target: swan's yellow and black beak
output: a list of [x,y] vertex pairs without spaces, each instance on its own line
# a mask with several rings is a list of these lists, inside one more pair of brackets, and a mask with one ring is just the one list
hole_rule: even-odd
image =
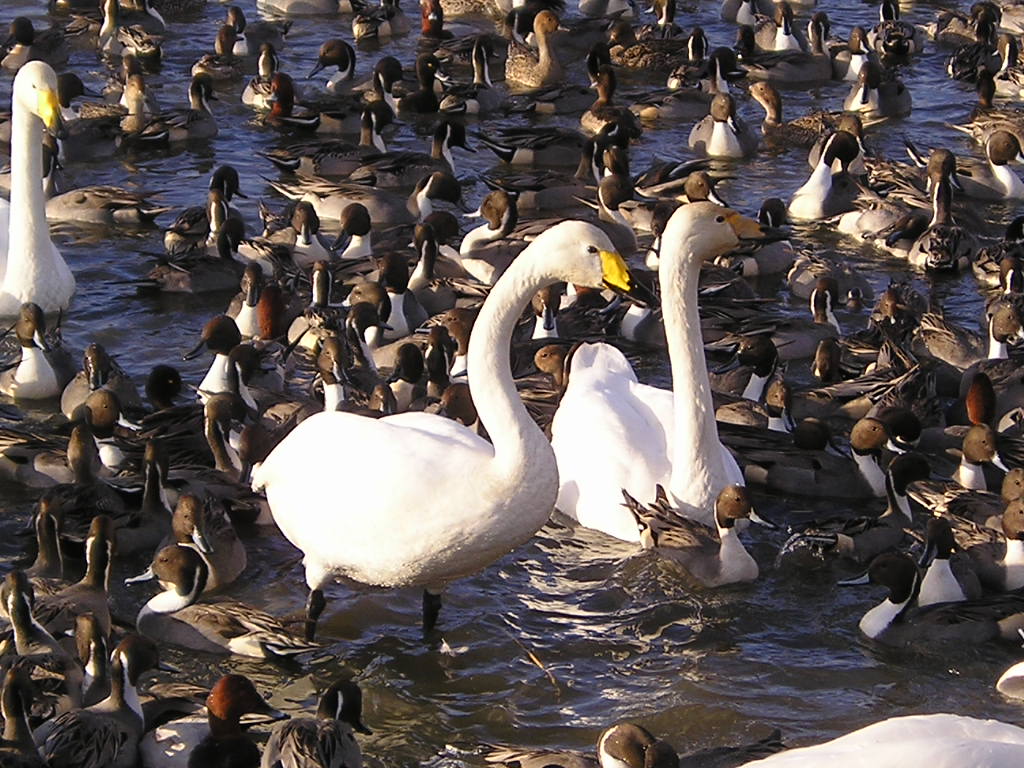
[[38,100],[37,109],[39,117],[43,120],[45,126],[51,133],[55,133],[60,123],[60,108],[56,91],[46,88],[41,88],[38,92]]
[[730,209],[725,215],[726,219],[736,236],[741,242],[753,245],[766,244],[788,239],[790,235],[783,230],[763,225],[759,222]]
[[622,258],[617,252],[601,251],[600,255],[601,259],[604,285],[616,293],[626,297],[644,306],[655,307],[659,305],[658,298],[644,285],[635,279]]

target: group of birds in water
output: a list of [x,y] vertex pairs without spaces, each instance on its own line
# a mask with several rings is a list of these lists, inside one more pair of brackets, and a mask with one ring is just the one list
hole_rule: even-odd
[[[356,681],[338,680],[324,691],[316,715],[276,723],[261,754],[241,718],[281,718],[244,675],[226,675],[209,691],[180,682],[138,686],[160,663],[160,645],[275,660],[314,654],[327,585],[339,578],[374,587],[422,587],[424,632],[434,631],[445,585],[483,569],[530,539],[556,510],[582,525],[658,553],[699,589],[755,581],[760,569],[740,537],[758,517],[748,486],[783,495],[857,500],[867,514],[791,523],[777,563],[802,568],[840,560],[889,593],[859,620],[864,637],[886,646],[959,648],[1024,639],[1024,382],[1012,347],[1024,337],[1024,216],[1009,222],[1001,241],[980,243],[977,223],[989,202],[1024,199],[1012,162],[1024,160],[1024,110],[997,101],[1024,93],[1024,65],[1017,62],[1024,4],[980,2],[921,27],[903,20],[898,2],[881,0],[877,19],[838,38],[825,12],[800,3],[735,0],[699,9],[736,25],[735,45],[712,46],[701,26],[680,27],[675,1],[580,0],[577,19],[557,0],[421,0],[420,52],[411,71],[385,54],[367,71],[354,47],[416,33],[399,0],[259,0],[261,21],[230,5],[211,52],[193,64],[186,108],[160,108],[151,89],[174,20],[203,12],[206,0],[54,0],[50,30],[15,18],[0,66],[14,75],[11,113],[0,125],[9,156],[9,204],[0,205],[0,314],[15,319],[5,338],[0,468],[6,481],[38,490],[29,555],[3,579],[0,612],[7,617],[0,766],[231,766],[359,768],[362,694]],[[48,232],[53,221],[134,229],[173,212],[144,194],[108,185],[63,189],[61,173],[84,157],[145,154],[202,145],[219,133],[216,100],[239,99],[283,139],[250,168],[217,167],[205,199],[164,228],[165,254],[135,286],[142,292],[234,294],[223,314],[210,319],[188,358],[213,355],[206,377],[189,387],[170,364],[152,368],[144,393],[100,343],[88,345],[77,368],[60,339],[60,324],[74,321],[75,278]],[[688,761],[693,765],[852,765],[1011,766],[1024,754],[1024,729],[942,713],[889,719],[825,744],[754,759],[780,746],[769,742]],[[976,84],[978,104],[957,128],[977,141],[979,158],[907,144],[909,162],[882,159],[870,150],[871,134],[910,114],[912,97],[899,75],[928,45],[947,48],[949,76]],[[954,324],[907,278],[875,294],[864,274],[806,248],[825,230],[908,261],[908,273],[972,271],[988,299],[982,335]],[[297,626],[224,595],[247,569],[247,550],[235,527],[283,536],[302,552],[309,597]],[[599,735],[595,757],[485,744],[467,759],[516,766],[677,767],[676,750],[635,723],[617,723]],[[789,200],[767,199],[753,220],[726,206],[716,191],[718,160],[739,162],[757,152],[808,152],[809,178]],[[690,157],[633,170],[629,152],[648,131],[690,121]],[[113,563],[150,563],[131,583],[158,580],[161,588],[126,625],[109,608]],[[843,109],[783,120],[783,90],[848,82]],[[477,211],[463,200],[458,154],[486,149],[496,157]],[[263,233],[251,234],[239,206],[258,161],[284,207],[259,202]],[[748,278],[783,274],[790,294],[810,306],[804,320],[757,298]],[[102,98],[65,67],[71,50],[91,50],[111,71]],[[291,37],[289,14],[324,14],[335,37],[318,42]],[[616,99],[617,81],[627,69],[664,83],[630,104]],[[633,364],[668,352],[671,390],[639,382]],[[498,31],[455,36],[444,24],[457,15],[498,18]],[[321,44],[308,78],[285,72],[290,48]],[[388,150],[394,135],[429,135],[430,152]],[[998,679],[1004,694],[1024,698],[1024,665]],[[36,424],[23,410],[60,408],[63,426]],[[747,97],[765,110],[759,128],[736,113]],[[544,124],[545,115],[579,118],[578,130]],[[574,69],[586,68],[589,88],[567,82]],[[482,220],[463,234],[463,216]],[[505,114],[514,122],[475,123]]]

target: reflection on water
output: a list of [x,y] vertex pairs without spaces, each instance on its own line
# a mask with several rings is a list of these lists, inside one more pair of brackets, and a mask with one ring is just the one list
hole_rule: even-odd
[[[949,711],[1015,721],[1019,710],[994,693],[994,680],[1016,655],[1004,648],[962,653],[953,658],[915,653],[880,653],[859,641],[856,626],[861,613],[881,596],[873,589],[837,588],[832,568],[807,573],[777,572],[771,562],[785,534],[771,533],[753,545],[763,576],[756,585],[709,592],[688,589],[674,566],[593,533],[551,524],[529,543],[484,572],[450,587],[441,617],[443,642],[424,643],[419,630],[420,594],[414,590],[383,592],[337,586],[319,631],[334,642],[305,668],[169,653],[196,681],[211,681],[228,668],[249,675],[284,709],[315,708],[316,691],[341,671],[359,676],[366,693],[366,721],[376,733],[362,739],[365,754],[385,765],[425,763],[452,742],[497,741],[588,749],[600,728],[614,720],[636,717],[684,751],[761,737],[777,725],[790,743],[829,737],[885,716],[926,711]],[[61,230],[55,236],[78,278],[78,293],[63,328],[74,349],[99,340],[136,376],[160,361],[174,364],[195,384],[208,360],[180,363],[180,352],[192,347],[205,320],[224,309],[226,296],[166,297],[139,295],[134,286],[162,247],[158,230],[111,236]],[[66,164],[70,185],[113,183],[158,193],[160,201],[182,207],[204,201],[207,175],[220,163],[237,166],[250,201],[239,201],[251,228],[257,225],[255,198],[274,196],[261,176],[276,173],[257,153],[286,142],[275,130],[258,125],[231,92],[223,92],[213,106],[222,132],[211,144],[138,157],[96,157]],[[893,157],[903,156],[903,133],[924,149],[939,144],[977,155],[969,140],[943,126],[966,115],[974,98],[968,86],[944,79],[943,52],[930,49],[904,72],[915,99],[914,118],[869,135],[870,146]],[[298,553],[279,539],[248,532],[250,573],[233,595],[282,615],[300,611],[306,595]],[[717,189],[733,206],[750,212],[767,196],[787,197],[810,172],[802,153],[761,155],[742,165],[717,164],[735,177]],[[197,20],[171,25],[160,75],[148,80],[163,105],[184,104],[190,64],[211,45],[225,7],[213,2]],[[350,37],[348,17],[327,20],[297,19],[280,59],[292,74],[309,72],[319,44],[328,36]],[[905,265],[813,229],[815,248],[850,260],[880,288]],[[0,560],[8,565],[20,552],[32,498],[21,490],[0,488],[6,513],[0,521]],[[952,318],[976,327],[982,303],[971,276],[919,284],[934,291]],[[679,158],[691,125],[684,122],[650,131],[632,154],[637,171],[656,158]],[[847,86],[834,84],[807,92],[784,90],[786,118],[816,107],[839,108]],[[682,25],[702,24],[714,45],[732,44],[735,32],[719,22],[716,3],[704,0],[693,10],[679,12]],[[835,31],[845,34],[853,23],[874,23],[874,6],[825,1]],[[460,156],[466,199],[475,205],[487,191],[476,178],[493,160],[486,152]],[[93,89],[102,87],[106,72],[94,58],[78,51],[71,63]],[[130,619],[151,588],[140,584],[115,595],[116,612]],[[423,149],[430,126],[402,127],[391,146]],[[757,498],[759,512],[781,520],[796,507],[784,498]],[[985,212],[984,232],[994,234],[1013,212],[1009,206],[990,205]],[[663,361],[650,360],[640,367],[641,377],[664,385],[670,380]],[[413,35],[384,47],[408,65],[417,53]],[[5,2],[3,19],[19,11],[41,20],[40,2]],[[911,21],[930,21],[937,7],[922,4],[906,10]],[[360,50],[357,77],[365,77],[379,54]],[[636,75],[622,73],[622,94],[647,87]],[[760,123],[761,109],[742,95],[740,113]],[[755,286],[761,295],[778,295],[779,282],[765,279]],[[141,561],[117,564],[118,576],[137,573],[145,564]],[[10,77],[0,77],[2,104],[9,100]],[[839,312],[847,328],[864,320]],[[792,367],[796,380],[807,380],[806,367]],[[461,22],[450,25],[458,35],[470,28]],[[545,120],[574,126],[572,118]],[[501,124],[527,121],[516,115]]]

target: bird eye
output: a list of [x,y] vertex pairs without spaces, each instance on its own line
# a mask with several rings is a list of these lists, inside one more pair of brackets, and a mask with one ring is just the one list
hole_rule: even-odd
[[587,252],[593,254],[594,254],[598,253],[598,249],[594,246],[592,245],[587,247]]
[[725,217],[721,215],[720,215],[716,217],[715,221],[718,223],[722,223],[725,221]]

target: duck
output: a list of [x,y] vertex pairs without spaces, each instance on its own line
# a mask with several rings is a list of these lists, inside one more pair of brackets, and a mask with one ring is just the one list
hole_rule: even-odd
[[563,79],[563,69],[552,47],[553,43],[552,36],[560,27],[558,17],[549,10],[541,10],[534,18],[533,29],[537,52],[523,44],[514,41],[510,43],[508,56],[506,60],[506,81],[511,86],[522,89],[540,88],[560,83]]
[[1023,255],[1020,250],[1024,242],[1024,217],[1016,217],[1007,226],[1001,239],[979,250],[972,266],[972,271],[979,282],[988,287],[998,287],[1003,294],[1010,295],[1024,291],[1024,275],[1020,261]]
[[620,21],[612,27],[609,35],[608,50],[610,61],[616,65],[629,69],[673,69],[693,62],[694,58],[689,40],[670,37],[648,37],[641,40],[633,26],[627,21]]
[[244,62],[233,52],[237,41],[237,35],[234,27],[230,24],[222,24],[215,39],[214,52],[210,54],[206,54],[192,66],[190,74],[194,77],[200,74],[206,74],[214,83],[222,85],[242,77],[244,70]]
[[319,49],[316,63],[306,78],[311,79],[326,69],[333,67],[336,71],[329,77],[324,86],[325,90],[329,93],[342,93],[354,77],[356,65],[356,57],[354,49],[344,40],[333,38],[324,42]]
[[357,146],[345,141],[319,141],[294,143],[287,147],[275,148],[261,154],[280,169],[308,177],[323,176],[346,176],[360,166],[367,156],[388,152],[381,130],[394,122],[393,112],[382,102],[375,102],[363,110],[360,122],[360,139]]
[[0,285],[0,318],[18,315],[23,304],[34,303],[44,313],[56,314],[68,308],[75,289],[75,278],[59,251],[51,240],[46,220],[42,178],[42,158],[43,130],[56,131],[60,113],[57,91],[57,77],[51,66],[41,61],[32,61],[22,65],[14,79],[12,96],[11,186],[10,203],[0,201],[0,268],[3,276]]
[[477,151],[467,143],[465,125],[443,119],[435,128],[429,154],[410,151],[398,151],[365,157],[363,164],[349,174],[348,180],[380,188],[407,187],[425,175],[437,170],[457,173],[452,149],[457,147],[469,152]]
[[4,48],[6,52],[0,62],[0,67],[9,71],[16,72],[25,64],[32,61],[44,62],[51,67],[60,67],[67,63],[69,55],[69,48],[61,30],[57,28],[37,32],[29,19],[23,16],[13,18],[9,26],[9,34]]
[[357,41],[369,39],[384,40],[395,36],[407,34],[411,28],[410,22],[399,4],[399,0],[381,0],[381,4],[375,8],[356,14],[352,21],[353,40]]
[[157,217],[174,209],[169,206],[161,206],[153,203],[145,193],[134,192],[120,187],[105,185],[94,185],[78,188],[50,197],[45,206],[47,221],[72,222],[112,227],[118,226],[139,227],[152,225]]
[[[860,154],[860,143],[854,135],[844,130],[838,130],[828,138],[815,168],[807,181],[794,194],[787,207],[788,216],[795,221],[814,221],[832,217],[853,209],[854,203],[861,193],[860,184],[850,172],[850,168]],[[833,167],[837,162],[841,168],[835,173]]]
[[270,44],[273,50],[279,50],[284,46],[286,37],[293,23],[290,19],[282,22],[274,21],[264,21],[248,22],[242,9],[236,5],[230,5],[227,10],[226,23],[232,26],[236,34],[236,38],[232,52],[237,56],[251,56],[261,50],[264,44]]
[[247,553],[232,524],[218,504],[211,500],[203,501],[193,494],[181,494],[178,499],[171,520],[171,535],[178,546],[190,547],[196,550],[207,566],[208,572],[205,588],[206,592],[218,590],[234,582],[245,570],[247,563]]
[[287,715],[272,707],[260,694],[250,679],[240,674],[228,674],[220,678],[210,690],[206,700],[206,712],[204,717],[195,716],[171,721],[157,728],[141,740],[139,751],[142,765],[146,768],[168,768],[173,765],[182,768],[203,768],[228,758],[231,765],[248,768],[258,768],[261,759],[259,748],[242,726],[241,719],[244,715],[253,714],[268,718],[272,721],[285,720]]
[[35,731],[33,736],[47,765],[79,764],[83,754],[94,755],[97,763],[116,768],[128,768],[137,764],[138,745],[145,729],[145,718],[136,688],[142,675],[147,671],[160,668],[159,653],[156,644],[137,635],[127,635],[113,651],[110,664],[111,692],[106,699],[89,707],[64,713]]
[[241,98],[242,103],[255,109],[268,110],[273,106],[272,98],[273,94],[272,83],[272,78],[279,68],[279,60],[273,47],[270,43],[263,43],[260,48],[257,60],[257,74],[250,79],[242,93]]
[[75,373],[70,369],[67,351],[58,347],[52,347],[46,338],[46,323],[44,313],[36,303],[26,303],[21,308],[14,329],[20,350],[20,359],[15,367],[0,373],[0,393],[21,400],[42,400],[59,397]]
[[844,110],[851,112],[858,112],[867,117],[905,117],[911,113],[912,101],[910,92],[897,77],[891,75],[885,76],[879,66],[869,61],[862,69],[854,86],[844,102]]
[[977,249],[977,242],[972,233],[954,220],[951,209],[952,193],[952,181],[945,176],[932,186],[932,218],[922,233],[914,239],[908,255],[909,263],[930,271],[959,271],[969,266]]
[[[425,587],[423,619],[427,632],[435,625],[441,605],[440,590],[446,582],[481,568],[530,537],[548,519],[557,495],[558,478],[550,445],[514,393],[506,349],[514,324],[534,294],[548,283],[559,281],[629,292],[636,289],[630,273],[604,233],[589,223],[567,220],[544,231],[517,258],[488,294],[469,340],[468,375],[480,419],[491,437],[491,444],[455,423],[431,414],[403,414],[372,421],[341,412],[315,414],[298,425],[252,473],[253,489],[265,491],[274,519],[286,537],[304,553],[308,597],[306,637],[312,637],[326,603],[322,587],[337,574],[378,586],[415,585]],[[378,443],[406,445],[418,471],[405,474],[406,482],[389,486],[382,498],[380,487],[373,485],[376,512],[399,523],[393,530],[413,532],[403,517],[411,507],[404,500],[408,494],[416,495],[416,519],[428,525],[416,529],[415,542],[392,536],[385,540],[367,531],[374,543],[369,547],[358,535],[359,525],[348,525],[341,540],[327,540],[319,523],[321,511],[337,521],[338,509],[307,504],[308,484],[297,481],[293,462],[327,461],[327,455],[311,448],[342,428],[366,447]],[[435,482],[447,472],[449,493],[443,505],[426,515],[430,497],[420,492],[419,479]],[[354,472],[346,483],[351,497],[369,477],[351,462],[343,467]],[[428,471],[425,456],[438,456],[439,449],[446,458]],[[457,554],[448,546],[454,535],[465,542]],[[515,480],[506,474],[508,465],[515,468]],[[371,527],[376,532],[384,522],[378,518]],[[453,493],[465,500],[452,505]]]
[[866,575],[870,583],[886,587],[890,595],[881,603],[865,613],[859,623],[860,632],[869,639],[886,646],[919,648],[931,644],[954,643],[960,646],[965,643],[976,645],[1000,639],[1017,640],[1017,627],[1024,623],[1024,603],[1017,597],[987,603],[977,602],[942,603],[922,608],[916,607],[915,602],[920,590],[921,576],[913,559],[907,554],[891,552],[879,554],[872,562]]
[[801,34],[794,28],[794,18],[792,6],[788,2],[783,1],[775,4],[774,14],[757,16],[753,28],[755,35],[755,41],[759,49],[769,52],[783,52],[787,51],[802,52],[807,51],[807,45]]
[[[223,165],[218,167],[210,177],[206,204],[187,207],[164,233],[164,248],[169,255],[174,256],[196,248],[202,243],[210,242],[211,221],[222,221],[232,218],[242,222],[242,214],[230,204],[235,196],[244,199],[248,198],[240,189],[240,180],[237,170],[229,165]],[[215,223],[214,230],[218,229],[220,225]]]
[[881,57],[903,58],[920,52],[924,49],[925,39],[924,30],[900,19],[900,5],[898,0],[882,0],[879,7],[880,22],[868,34],[867,42]]
[[763,521],[754,511],[747,491],[742,485],[728,485],[719,492],[714,505],[715,529],[677,514],[669,501],[664,488],[658,484],[656,489],[655,502],[648,506],[643,505],[624,491],[625,504],[635,518],[640,534],[640,543],[644,549],[653,550],[667,559],[683,567],[694,580],[705,587],[711,588],[757,580],[759,572],[757,563],[747,552],[738,537],[737,521],[747,519],[759,523]]
[[1019,162],[1023,160],[1021,145],[1019,140],[1013,132],[1000,129],[989,134],[983,143],[987,164],[972,163],[959,170],[967,170],[969,175],[957,175],[957,181],[963,194],[970,198],[986,200],[1018,200],[1024,198],[1024,185],[1019,176],[1011,171],[1008,166],[1010,162]]
[[1010,766],[1024,743],[1024,729],[990,719],[984,720],[955,714],[939,713],[896,717],[877,722],[824,743],[787,750],[761,760],[745,763],[742,768],[804,768],[825,764],[841,768],[853,768],[860,755],[868,752],[882,765],[899,765],[905,768],[934,768],[948,762],[953,752],[966,764],[996,768]]
[[719,93],[712,100],[709,114],[694,126],[689,135],[689,146],[700,154],[715,158],[737,158],[748,157],[756,152],[758,145],[757,138],[747,124],[736,116],[735,102],[729,94]]
[[403,198],[387,190],[379,190],[359,184],[349,183],[335,183],[303,177],[296,182],[269,181],[270,186],[289,199],[310,201],[320,219],[339,220],[343,211],[352,203],[359,203],[365,207],[374,224],[386,226],[421,221],[434,212],[434,201],[444,201],[455,204],[461,202],[462,190],[458,181],[448,172],[436,171],[419,180],[411,195],[407,198]]
[[122,139],[122,145],[128,144],[138,146],[156,145],[214,138],[218,133],[217,122],[208,103],[216,98],[213,91],[213,82],[208,74],[201,73],[192,77],[189,87],[189,107],[167,111],[148,118],[144,116],[145,88],[141,76],[135,75],[129,78],[124,92],[129,103],[129,116],[123,124],[126,134]]
[[862,69],[869,60],[877,63],[877,56],[867,43],[867,31],[861,26],[854,26],[851,30],[846,46],[836,52],[832,59],[832,76],[834,80],[853,82],[857,80]]
[[791,49],[760,54],[755,51],[752,33],[749,27],[741,27],[737,49],[749,80],[781,82],[788,84],[802,83],[807,84],[828,82],[833,76],[833,62],[825,46],[829,31],[829,21],[824,13],[818,12],[808,25],[809,39],[807,50]]
[[616,106],[613,102],[616,85],[616,76],[612,67],[605,65],[600,68],[595,79],[595,87],[599,97],[583,114],[580,119],[580,125],[584,132],[591,134],[597,134],[606,129],[626,125],[631,133],[639,136],[642,130],[636,117],[628,108]]
[[474,41],[470,54],[473,70],[473,82],[466,85],[446,85],[445,94],[439,105],[439,111],[451,114],[462,114],[481,115],[493,112],[505,104],[505,97],[496,89],[491,81],[488,63],[491,54],[489,44],[486,38],[479,36]]
[[[982,586],[971,560],[965,556],[956,556],[957,544],[950,521],[942,517],[932,517],[926,525],[925,547],[918,565],[925,570],[917,600],[919,608],[940,603],[962,602],[981,598]],[[1024,579],[1019,583],[1024,587]]]
[[829,111],[816,110],[789,122],[783,122],[783,105],[781,93],[771,82],[759,81],[751,84],[749,90],[750,96],[765,109],[765,117],[761,124],[762,133],[767,141],[775,148],[784,150],[793,147],[801,147],[810,148],[824,135],[838,129],[842,113]]
[[634,723],[622,722],[603,729],[599,735],[595,747],[596,758],[580,753],[547,749],[529,749],[491,744],[481,745],[482,758],[488,765],[517,766],[521,768],[673,768],[679,764],[679,757],[668,743],[656,738],[646,729]]
[[224,600],[202,603],[197,602],[203,593],[210,571],[199,552],[194,548],[174,544],[164,548],[155,555],[150,570],[138,577],[134,577],[131,583],[156,578],[166,589],[151,599],[142,607],[135,621],[140,633],[183,648],[217,654],[233,654],[256,658],[290,657],[315,650],[317,646],[291,635],[277,619],[262,611],[235,601]]
[[720,11],[720,15],[723,21],[733,22],[745,26],[753,26],[758,14],[769,16],[773,15],[774,8],[770,0],[723,0]]
[[45,768],[36,748],[28,718],[30,707],[36,693],[35,688],[27,672],[12,666],[4,674],[3,687],[0,693],[0,712],[4,720],[4,729],[0,739],[0,762],[5,762],[13,768]]
[[215,237],[215,254],[211,255],[206,247],[168,256],[150,269],[145,278],[137,283],[140,290],[156,290],[168,293],[189,293],[196,294],[229,290],[237,286],[244,267],[235,256],[242,239],[242,223],[235,219],[228,219]]
[[158,66],[162,55],[162,51],[159,38],[149,33],[142,24],[122,24],[120,4],[115,0],[104,0],[102,4],[103,20],[98,31],[97,44],[101,51],[113,55],[124,55],[129,54],[150,67]]
[[372,731],[362,722],[362,690],[353,680],[337,680],[322,693],[315,717],[294,717],[275,725],[263,753],[261,768],[274,768],[279,765],[314,768],[309,756],[315,754],[332,755],[334,764],[354,768],[361,764],[361,751],[353,733],[372,735]]
[[553,420],[551,445],[558,462],[560,485],[556,508],[582,525],[630,542],[639,542],[639,532],[633,516],[620,503],[622,488],[638,499],[649,498],[659,483],[666,487],[683,515],[713,526],[713,504],[723,487],[743,481],[734,457],[718,442],[708,377],[700,337],[693,332],[701,326],[696,316],[697,276],[701,263],[736,248],[742,240],[761,241],[767,239],[759,224],[712,202],[696,202],[677,208],[664,231],[659,274],[665,329],[674,375],[672,392],[640,384],[623,354],[608,344],[583,344],[572,357],[567,386]]
[[428,316],[413,292],[408,289],[409,275],[408,262],[403,254],[393,252],[383,255],[379,261],[379,282],[385,289],[391,309],[384,326],[384,340],[395,341],[409,335],[427,322]]
[[436,74],[440,67],[440,61],[432,54],[420,54],[417,59],[415,69],[418,86],[416,90],[397,99],[396,104],[396,111],[400,113],[434,114],[438,111],[440,103],[435,87]]
[[1012,132],[1020,142],[1024,135],[1024,110],[1014,107],[996,107],[994,101],[997,90],[993,74],[985,68],[978,72],[975,87],[978,98],[978,103],[965,122],[951,125],[954,129],[971,136],[980,143],[984,143],[987,137],[995,130],[1007,130]]

